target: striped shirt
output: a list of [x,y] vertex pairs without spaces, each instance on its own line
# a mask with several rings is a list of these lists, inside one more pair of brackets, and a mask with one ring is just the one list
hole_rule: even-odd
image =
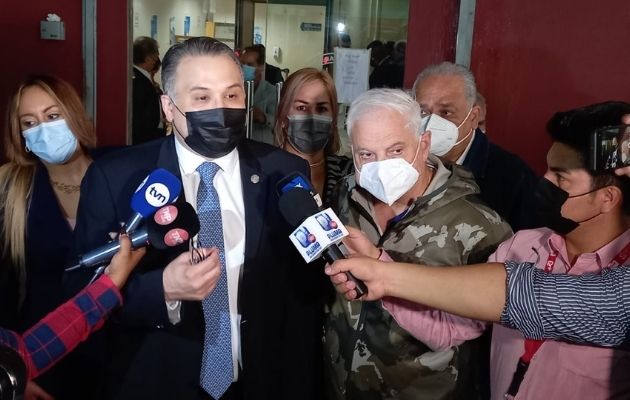
[[549,338],[607,346],[619,346],[630,347],[630,267],[606,269],[600,274],[588,274],[577,276],[561,274],[548,274],[538,268],[532,263],[517,263],[509,261],[505,263],[507,275],[507,301],[501,317],[501,323],[522,332],[525,337],[536,339]]
[[11,348],[20,354],[27,367],[29,380],[36,377],[51,367],[83,341],[93,332],[99,329],[104,323],[106,317],[118,306],[123,302],[119,290],[107,276],[102,276],[97,280],[80,292],[76,296],[53,311],[28,330],[21,336],[12,331],[0,328],[0,344]]

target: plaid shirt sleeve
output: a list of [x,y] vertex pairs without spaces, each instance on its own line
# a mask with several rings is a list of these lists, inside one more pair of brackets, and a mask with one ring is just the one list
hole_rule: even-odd
[[507,282],[507,301],[501,317],[501,323],[522,332],[527,338],[538,339],[547,338],[589,343],[604,346],[627,346],[630,341],[630,267],[607,268],[600,274],[587,274],[578,276],[561,274],[548,274],[529,263],[506,262]]
[[122,303],[122,298],[118,289],[108,277],[104,275],[80,292],[76,296],[53,311],[21,336],[14,332],[0,328],[0,345],[8,346],[19,353],[27,365],[29,379],[33,379],[51,367],[83,341],[93,332],[102,327],[107,316],[118,306]]

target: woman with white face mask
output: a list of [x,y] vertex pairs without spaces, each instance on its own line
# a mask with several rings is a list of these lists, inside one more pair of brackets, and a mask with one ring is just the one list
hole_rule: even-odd
[[352,162],[348,157],[337,155],[340,147],[340,141],[337,125],[338,108],[336,90],[332,79],[328,73],[312,68],[304,68],[290,75],[283,87],[276,117],[275,132],[277,144],[284,149],[307,160],[310,165],[312,184],[327,205],[333,189],[338,180],[352,172]]
[[[0,326],[21,331],[33,324],[63,302],[62,275],[69,258],[82,178],[91,161],[88,151],[96,146],[96,138],[93,126],[83,107],[81,100],[72,86],[63,80],[50,76],[34,76],[27,79],[14,94],[9,104],[7,119],[3,142],[7,163],[0,167],[0,193],[2,237],[2,261],[0,268]],[[53,370],[43,376],[40,383],[56,397],[66,398],[63,392],[56,392],[63,386],[72,386],[59,375],[61,371]]]

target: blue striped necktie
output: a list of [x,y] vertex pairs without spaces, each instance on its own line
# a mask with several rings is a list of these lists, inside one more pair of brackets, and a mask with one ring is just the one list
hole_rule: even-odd
[[213,183],[214,177],[220,168],[217,164],[210,162],[204,162],[197,169],[201,178],[197,196],[197,210],[200,222],[200,229],[198,239],[200,247],[215,247],[220,251],[221,274],[214,291],[202,301],[205,323],[205,336],[200,379],[201,386],[215,399],[219,399],[233,382],[233,371],[231,337],[231,331],[224,243],[221,212],[219,198]]

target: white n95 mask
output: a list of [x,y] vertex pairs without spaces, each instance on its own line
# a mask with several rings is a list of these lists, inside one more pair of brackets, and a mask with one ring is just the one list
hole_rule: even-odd
[[430,152],[437,156],[443,156],[449,152],[454,147],[460,144],[470,136],[473,130],[471,129],[467,135],[459,141],[457,141],[459,134],[459,128],[463,125],[470,115],[472,110],[472,106],[465,118],[458,127],[452,122],[436,114],[432,114],[427,117],[423,117],[422,126],[426,126],[423,131],[431,131],[431,143]]
[[391,206],[397,200],[410,190],[415,184],[419,178],[420,174],[413,166],[417,156],[420,143],[418,143],[415,156],[411,164],[402,158],[394,158],[378,161],[374,161],[366,164],[359,170],[355,163],[355,167],[359,172],[359,185],[381,201]]

